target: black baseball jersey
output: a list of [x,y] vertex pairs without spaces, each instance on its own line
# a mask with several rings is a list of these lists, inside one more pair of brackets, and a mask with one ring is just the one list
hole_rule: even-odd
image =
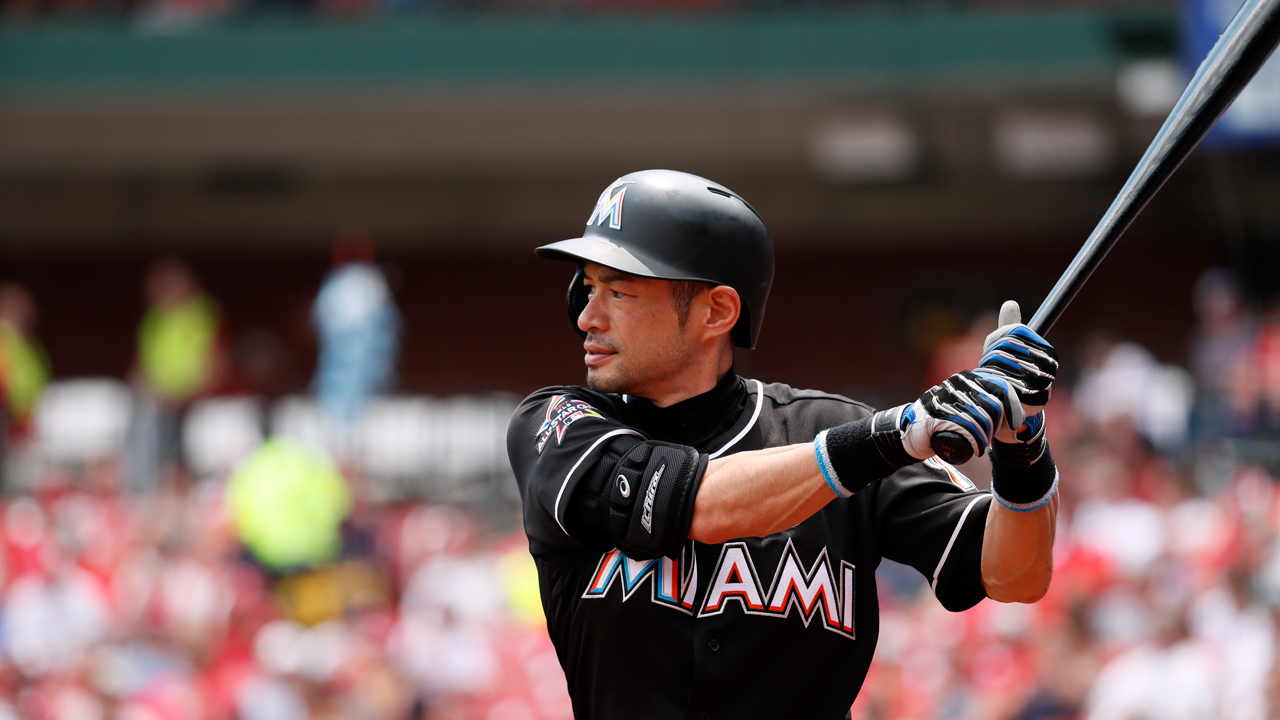
[[[575,520],[573,507],[592,478],[613,474],[611,492],[635,499],[638,521],[654,528],[662,515],[691,511],[691,498],[670,500],[655,510],[653,489],[682,472],[693,495],[706,461],[733,453],[812,441],[821,430],[872,415],[870,407],[840,396],[739,378],[731,373],[710,393],[661,410],[642,400],[575,387],[551,387],[530,395],[516,411],[508,431],[508,452],[522,494],[525,527],[538,569],[544,610],[578,718],[776,719],[845,717],[868,671],[879,630],[875,570],[883,557],[916,567],[948,610],[966,609],[985,597],[980,578],[981,542],[990,499],[954,468],[936,459],[904,468],[849,497],[837,499],[797,527],[762,538],[744,538],[713,546],[687,539],[687,518],[677,541],[661,557],[625,550],[636,524],[621,523],[613,538]],[[635,477],[616,468],[644,442],[655,443],[669,461],[649,476]]]

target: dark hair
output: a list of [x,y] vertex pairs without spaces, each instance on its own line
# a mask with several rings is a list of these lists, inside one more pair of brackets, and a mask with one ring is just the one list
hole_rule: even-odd
[[673,303],[677,313],[680,328],[684,329],[687,323],[693,299],[703,292],[713,287],[712,283],[700,281],[678,280],[671,282],[671,292]]

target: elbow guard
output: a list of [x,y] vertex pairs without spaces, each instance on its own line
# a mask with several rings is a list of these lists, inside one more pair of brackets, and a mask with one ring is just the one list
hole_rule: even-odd
[[694,499],[708,461],[707,457],[691,447],[646,440],[629,449],[614,466],[607,486],[607,520],[608,532],[617,547],[630,557],[638,559],[662,557],[677,552],[687,537],[691,519]]

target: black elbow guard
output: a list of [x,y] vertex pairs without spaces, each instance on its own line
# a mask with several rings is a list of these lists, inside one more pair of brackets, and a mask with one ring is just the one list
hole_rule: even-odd
[[610,534],[617,547],[635,559],[655,558],[676,553],[687,537],[697,488],[705,471],[708,458],[691,447],[651,441],[636,444],[615,465],[609,491],[608,522]]

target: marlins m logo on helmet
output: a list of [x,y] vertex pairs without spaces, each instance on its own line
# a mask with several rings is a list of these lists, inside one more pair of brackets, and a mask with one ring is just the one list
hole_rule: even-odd
[[626,185],[634,184],[634,181],[622,180],[620,179],[611,184],[600,196],[590,217],[587,222],[587,226],[604,224],[606,217],[610,228],[617,230],[621,230],[623,200],[626,192]]

